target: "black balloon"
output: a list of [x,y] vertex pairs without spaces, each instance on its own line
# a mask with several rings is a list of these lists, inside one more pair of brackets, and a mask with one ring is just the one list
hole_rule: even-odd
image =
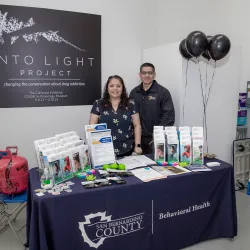
[[186,59],[188,60],[192,58],[192,56],[187,52],[185,44],[186,40],[185,38],[184,40],[182,40],[179,46],[179,50],[181,55]]
[[[203,57],[209,61],[211,58],[208,52],[208,49],[206,49],[202,55]],[[207,36],[208,43],[211,39],[212,37],[212,36]]]
[[186,39],[186,48],[189,54],[195,57],[199,57],[207,48],[208,44],[208,41],[206,36],[203,32],[197,31],[193,31],[195,32],[191,32]]
[[231,43],[228,37],[224,35],[220,34],[213,36],[209,42],[208,48],[208,52],[211,58],[216,61],[219,60],[220,60],[226,56],[229,52],[231,47]]

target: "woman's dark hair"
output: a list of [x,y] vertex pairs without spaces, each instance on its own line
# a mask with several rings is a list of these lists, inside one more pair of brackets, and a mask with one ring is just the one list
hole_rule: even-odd
[[102,104],[105,106],[111,106],[110,97],[108,91],[108,86],[110,82],[112,79],[116,79],[119,80],[122,85],[121,101],[120,104],[123,110],[129,106],[129,100],[125,85],[123,80],[120,76],[116,75],[109,77],[105,86],[103,95],[102,100]]

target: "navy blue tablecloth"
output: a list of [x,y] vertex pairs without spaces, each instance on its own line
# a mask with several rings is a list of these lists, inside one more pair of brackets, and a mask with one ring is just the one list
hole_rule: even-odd
[[27,214],[27,241],[31,250],[88,250],[92,249],[105,250],[176,250],[210,239],[222,237],[232,238],[237,235],[237,222],[233,166],[221,161],[221,166],[213,168],[211,172],[190,173],[176,176],[171,176],[164,179],[144,183],[135,177],[126,177],[127,184],[93,189],[84,189],[81,184],[81,180],[75,178],[71,180],[76,183],[72,187],[73,193],[62,192],[58,197],[47,193],[42,198],[35,195],[34,190],[40,187],[39,174],[37,169],[31,169],[29,173],[28,205]]

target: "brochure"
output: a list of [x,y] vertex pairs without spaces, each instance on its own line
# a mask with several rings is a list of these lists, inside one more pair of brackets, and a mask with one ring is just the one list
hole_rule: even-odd
[[148,182],[154,180],[165,178],[167,177],[163,175],[153,169],[149,167],[144,167],[146,168],[143,168],[132,170],[131,171],[135,176],[144,182]]
[[191,166],[187,166],[186,168],[191,171],[194,172],[198,172],[209,171],[213,171],[211,169],[203,165],[189,165]]
[[89,141],[91,160],[94,168],[99,168],[106,164],[111,164],[115,162],[116,161],[114,151],[113,142],[110,129],[109,129],[101,131],[91,132],[90,131]]

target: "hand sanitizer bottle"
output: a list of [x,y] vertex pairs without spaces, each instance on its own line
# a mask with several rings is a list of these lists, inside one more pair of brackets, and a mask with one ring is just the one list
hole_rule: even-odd
[[41,177],[41,187],[44,189],[49,189],[53,188],[53,183],[54,183],[52,174],[50,173],[49,168],[46,168],[45,166],[44,171],[44,172],[42,176]]

